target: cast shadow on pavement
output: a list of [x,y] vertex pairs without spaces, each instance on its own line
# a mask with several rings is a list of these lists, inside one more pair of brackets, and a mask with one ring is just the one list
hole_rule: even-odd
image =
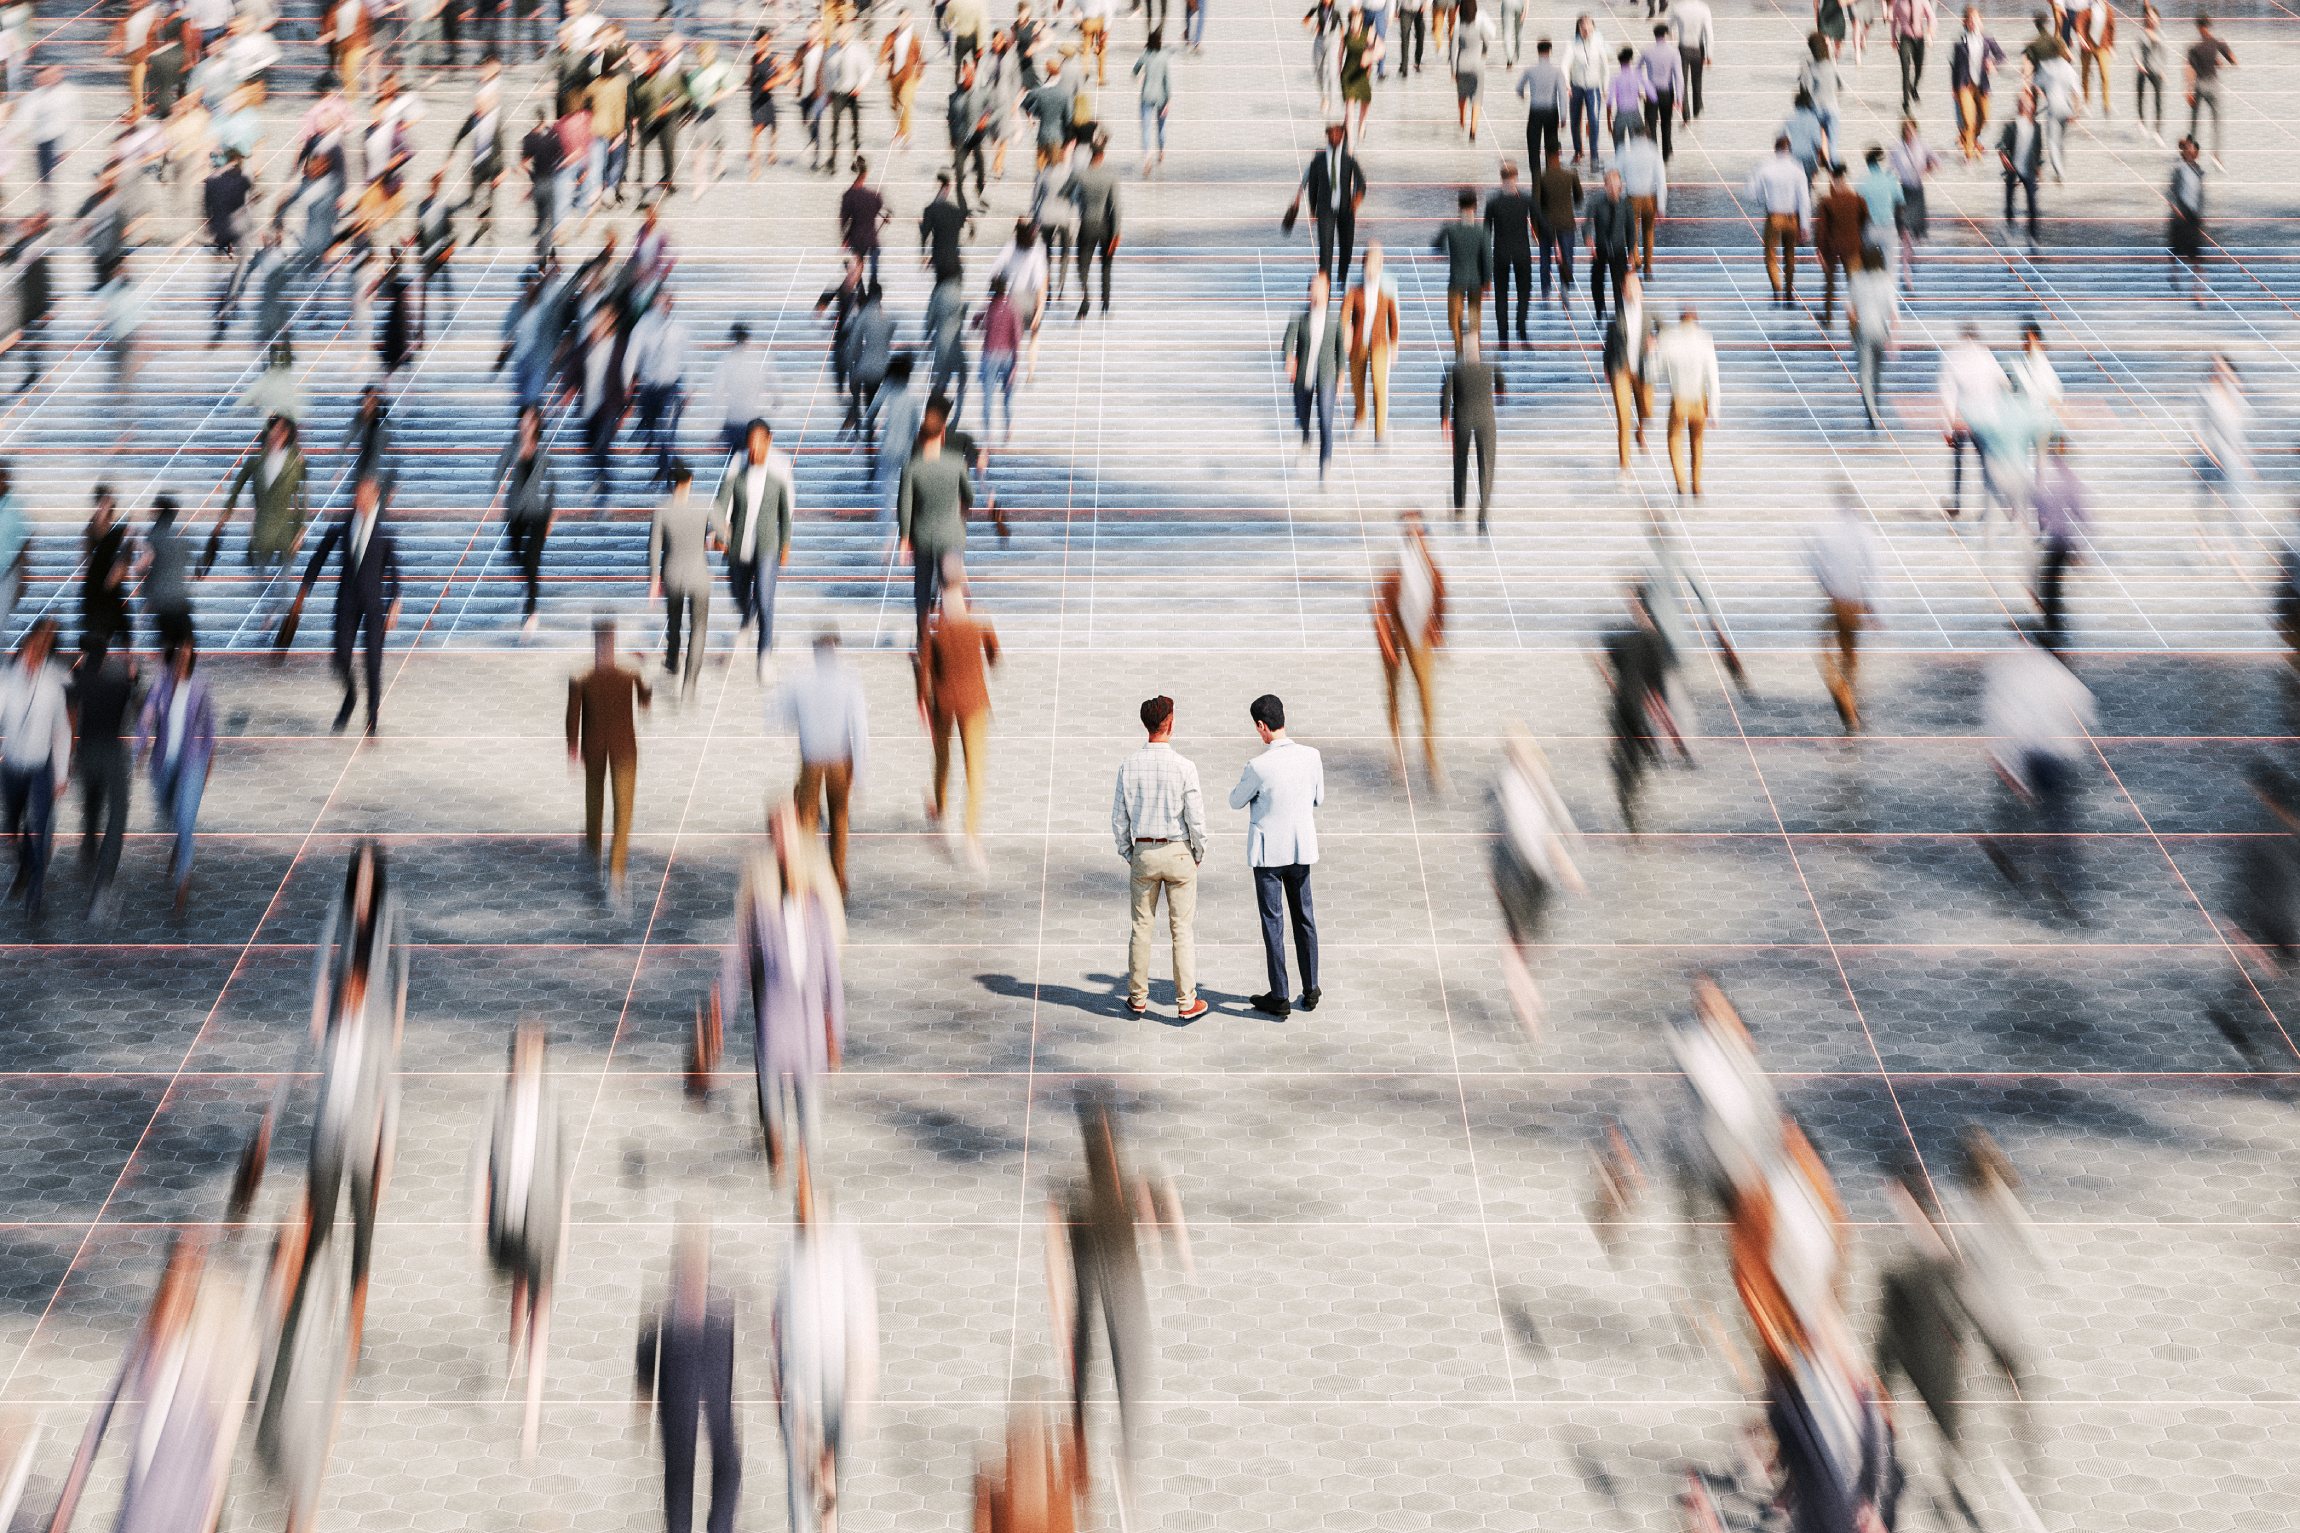
[[[976,977],[986,990],[1004,998],[1040,1002],[1102,1016],[1128,1017],[1124,999],[1124,977],[1116,974],[1090,974],[1086,978],[1107,988],[1091,989],[1081,986],[1027,981],[1007,974],[980,974]],[[1209,1003],[1210,1010],[1199,1018],[1186,1020],[1175,1017],[1172,981],[1152,980],[1148,1018],[1173,1028],[1186,1028],[1210,1015],[1254,1015],[1245,996],[1200,987],[1200,997]]]

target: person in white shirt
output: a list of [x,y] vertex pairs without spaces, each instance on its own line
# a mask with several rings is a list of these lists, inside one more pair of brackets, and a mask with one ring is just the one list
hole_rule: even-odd
[[1897,333],[1900,304],[1898,283],[1877,243],[1865,241],[1847,286],[1848,321],[1855,352],[1857,381],[1869,427],[1878,429],[1883,360],[1893,346]]
[[1586,151],[1593,164],[1598,156],[1600,125],[1599,99],[1611,69],[1611,55],[1592,17],[1585,13],[1577,18],[1575,34],[1566,44],[1563,61],[1569,88],[1569,116],[1574,165],[1581,163],[1585,152],[1584,127],[1587,131]]
[[[1996,769],[2015,794],[2011,828],[2025,833],[2020,839],[2031,847],[2030,869],[2064,908],[2077,838],[2069,835],[2078,768],[2095,715],[2093,695],[2055,655],[2033,643],[2016,627],[2016,646],[1991,658],[1984,672],[1982,725]],[[2000,835],[1983,836],[1982,849],[2009,881],[2027,881]]]
[[2253,474],[2250,434],[2252,413],[2233,362],[2223,353],[2211,358],[2211,371],[2200,402],[2195,431],[2197,447],[2193,462],[2200,493],[2200,507],[2209,507],[2226,529],[2243,519]]
[[719,444],[722,452],[731,455],[743,448],[752,421],[773,421],[783,402],[774,364],[765,349],[754,345],[748,324],[739,321],[730,326],[728,346],[713,377],[712,400],[719,423]]
[[1179,1017],[1186,1021],[1202,1016],[1211,1008],[1197,993],[1194,948],[1196,882],[1205,851],[1203,798],[1196,766],[1172,748],[1174,702],[1164,695],[1144,700],[1138,712],[1148,740],[1119,767],[1112,803],[1111,828],[1117,852],[1128,864],[1131,915],[1126,1006],[1138,1016],[1148,1011],[1148,974],[1154,917],[1161,891],[1166,899]]
[[876,1395],[879,1360],[878,1308],[872,1267],[855,1224],[818,1211],[815,1178],[802,1172],[798,1182],[795,1226],[784,1254],[773,1323],[775,1391],[786,1455],[786,1484],[791,1527],[796,1530],[834,1525],[824,1509],[838,1507],[842,1462],[859,1437],[865,1411]]
[[1689,124],[1703,112],[1703,78],[1705,69],[1712,59],[1714,36],[1713,12],[1708,0],[1675,0],[1668,8],[1684,71],[1684,87],[1678,103],[1683,123]]
[[[1253,870],[1270,990],[1251,999],[1250,1005],[1268,1015],[1286,1017],[1296,1003],[1305,1011],[1315,1010],[1321,998],[1316,925],[1310,883],[1311,868],[1319,858],[1314,810],[1323,803],[1323,773],[1320,752],[1287,737],[1283,704],[1277,696],[1264,693],[1249,706],[1249,713],[1266,750],[1248,762],[1229,799],[1231,808],[1249,810],[1248,860]],[[1303,987],[1298,1003],[1290,1002],[1285,946],[1286,917],[1289,911],[1295,946],[1302,970]]]
[[2039,118],[2044,134],[2046,163],[2056,183],[2064,181],[2064,152],[2067,128],[2079,113],[2080,80],[2076,64],[2064,54],[2046,58],[2037,65],[2034,77],[2037,92],[2041,99]]
[[1840,488],[1835,514],[1814,531],[1808,542],[1808,561],[1826,605],[1828,629],[1836,654],[1824,649],[1820,671],[1847,733],[1859,731],[1857,680],[1859,634],[1871,615],[1877,558],[1876,540],[1864,512],[1845,485]]
[[641,439],[654,452],[657,481],[667,483],[675,460],[687,339],[684,323],[675,315],[672,294],[661,288],[651,306],[633,325],[624,357],[626,389],[636,394]]
[[1108,29],[1114,10],[1113,0],[1077,0],[1075,11],[1080,38],[1082,86],[1085,57],[1092,57],[1096,70],[1096,84],[1098,88],[1107,87],[1107,63]]
[[1776,302],[1793,300],[1797,249],[1804,239],[1813,211],[1810,173],[1793,152],[1791,139],[1785,134],[1776,138],[1773,155],[1750,175],[1745,194],[1758,203],[1764,218],[1762,237],[1767,274]]
[[1938,389],[1943,418],[1944,438],[1952,452],[1952,493],[1944,509],[1951,520],[1961,516],[1966,451],[1979,452],[1972,428],[1976,421],[1986,426],[1993,418],[2009,383],[2002,367],[1981,340],[1976,326],[1969,323],[1960,326],[1958,342],[1942,353]]
[[2117,19],[2109,0],[2091,0],[2079,13],[2074,43],[2080,54],[2081,85],[2084,101],[2090,102],[2093,76],[2096,69],[2100,80],[2100,106],[2104,121],[2110,114],[2110,70],[2115,50]]
[[1386,80],[1389,55],[1388,41],[1390,37],[1393,0],[1361,0],[1360,8],[1377,44],[1375,55],[1374,78]]
[[1553,785],[1543,753],[1522,727],[1513,725],[1507,741],[1505,760],[1494,789],[1496,837],[1491,860],[1492,881],[1506,930],[1499,952],[1513,1009],[1530,1034],[1538,1030],[1546,1006],[1527,955],[1542,938],[1546,914],[1559,891],[1578,893],[1585,890],[1575,859],[1580,837],[1570,812]]
[[79,92],[60,67],[50,66],[40,71],[37,87],[31,92],[26,104],[34,147],[38,179],[45,195],[68,150],[69,139],[79,125]]
[[1706,430],[1719,420],[1720,380],[1714,339],[1699,325],[1696,311],[1687,307],[1676,324],[1657,342],[1655,359],[1671,393],[1666,437],[1677,494],[1701,496],[1701,471]]
[[0,675],[0,802],[5,804],[5,833],[16,845],[16,871],[10,894],[20,894],[35,919],[43,910],[46,873],[52,852],[55,805],[69,782],[73,727],[69,714],[65,672],[51,663],[57,629],[53,619],[42,618],[34,624],[19,648],[15,663]]

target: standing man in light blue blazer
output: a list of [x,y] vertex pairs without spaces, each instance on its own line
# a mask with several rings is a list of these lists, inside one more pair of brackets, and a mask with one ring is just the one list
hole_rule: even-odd
[[1250,1000],[1257,1010],[1282,1019],[1291,1012],[1283,916],[1288,907],[1303,979],[1300,1009],[1314,1011],[1320,1000],[1317,936],[1310,884],[1311,867],[1319,859],[1314,811],[1323,801],[1323,776],[1320,752],[1288,738],[1282,701],[1267,693],[1250,704],[1249,714],[1266,749],[1248,763],[1229,800],[1231,809],[1249,809],[1248,860],[1253,870],[1269,979],[1269,991]]

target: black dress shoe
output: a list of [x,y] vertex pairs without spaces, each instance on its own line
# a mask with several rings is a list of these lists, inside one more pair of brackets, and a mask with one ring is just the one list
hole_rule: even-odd
[[1284,996],[1274,993],[1253,996],[1250,1000],[1250,1005],[1256,1010],[1272,1016],[1282,1018],[1288,1016],[1292,1007]]
[[1305,989],[1297,1002],[1298,1008],[1307,1012],[1317,1010],[1323,992],[1318,988],[1313,987]]

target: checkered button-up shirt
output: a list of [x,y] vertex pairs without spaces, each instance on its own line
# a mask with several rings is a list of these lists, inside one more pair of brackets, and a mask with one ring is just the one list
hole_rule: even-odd
[[1186,840],[1194,861],[1203,859],[1205,844],[1203,800],[1197,768],[1164,741],[1144,745],[1123,763],[1117,776],[1110,825],[1120,857],[1131,858],[1136,840]]

